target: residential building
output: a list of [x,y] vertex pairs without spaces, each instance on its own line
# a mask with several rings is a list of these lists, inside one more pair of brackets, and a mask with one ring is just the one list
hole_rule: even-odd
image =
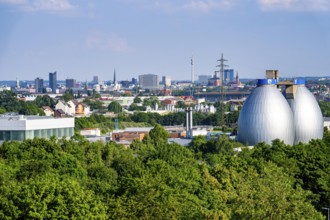
[[49,87],[51,88],[52,92],[52,93],[56,93],[57,85],[57,73],[55,72],[53,73],[49,73]]
[[15,114],[5,114],[0,116],[0,141],[12,141],[10,140],[22,141],[28,139],[32,139],[36,137],[41,138],[49,138],[53,136],[59,138],[66,137],[70,137],[74,135],[74,118],[56,118],[44,116],[27,116]]
[[166,99],[162,101],[164,106],[164,109],[168,111],[173,111],[175,110],[175,106],[177,102],[177,100],[173,98],[170,98]]
[[75,109],[75,114],[77,115],[81,115],[85,116],[90,114],[91,110],[90,112],[90,107],[87,105],[83,103],[77,103]]
[[48,106],[43,106],[42,108],[46,116],[54,116],[54,111]]
[[57,118],[61,118],[66,117],[66,116],[65,112],[61,109],[58,109],[54,111],[54,116]]
[[76,112],[76,108],[75,104],[71,101],[66,102],[62,100],[59,100],[55,107],[55,110],[62,110],[66,115],[70,116],[74,116]]
[[139,75],[139,84],[142,88],[146,89],[155,90],[159,89],[159,77],[158,75],[150,74],[146,74],[142,75]]

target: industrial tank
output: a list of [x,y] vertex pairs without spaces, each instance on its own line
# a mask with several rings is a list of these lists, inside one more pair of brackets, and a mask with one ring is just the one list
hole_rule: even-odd
[[308,143],[312,139],[321,139],[323,136],[323,118],[322,113],[318,104],[315,98],[311,92],[305,87],[305,80],[301,79],[297,79],[293,81],[293,86],[286,89],[284,93],[291,108],[293,113],[294,122],[295,130],[295,139],[294,144],[298,144],[300,142],[304,143]]
[[244,144],[251,145],[255,145],[260,142],[266,142],[267,144],[271,144],[272,140],[277,139],[283,140],[285,144],[293,145],[294,141],[294,132],[293,115],[290,107],[287,101],[280,91],[276,88],[277,80],[273,79],[262,79],[257,81],[257,86],[248,97],[243,106],[238,121],[238,127],[237,140]]

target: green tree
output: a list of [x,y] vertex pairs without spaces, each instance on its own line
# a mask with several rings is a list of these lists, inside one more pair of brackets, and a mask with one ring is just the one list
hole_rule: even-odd
[[11,91],[6,90],[1,92],[0,93],[0,107],[1,107],[5,108],[7,112],[17,112],[19,111],[21,107],[20,105],[21,103],[17,101],[16,95],[15,93]]
[[45,115],[45,114],[42,109],[39,108],[35,103],[36,102],[25,102],[21,101],[20,104],[21,107],[19,111],[18,112],[19,114],[28,115]]
[[142,102],[142,101],[140,97],[138,96],[137,95],[134,99],[133,103],[137,103],[135,104],[140,103]]
[[175,106],[176,108],[180,108],[184,109],[188,106],[182,101],[178,101]]
[[6,111],[6,110],[4,107],[0,107],[0,114],[4,114]]
[[56,107],[55,106],[55,103],[54,99],[47,95],[42,95],[44,96],[37,96],[36,101],[35,99],[35,104],[40,108],[44,106],[48,106],[52,108]]
[[74,97],[73,90],[71,89],[67,90],[66,90],[62,96],[61,99],[65,101],[66,102],[67,102],[74,99]]
[[145,111],[146,109],[146,107],[144,106],[140,106],[134,103],[132,103],[129,107],[129,109],[127,110],[132,111]]
[[163,144],[166,144],[169,137],[169,136],[168,132],[161,126],[162,125],[156,124],[154,128],[150,130],[149,135],[153,142],[154,146],[159,146]]
[[116,101],[111,102],[108,106],[108,110],[117,114],[117,113],[121,113],[122,111],[122,106]]
[[59,219],[84,219],[97,218],[106,219],[106,207],[101,202],[98,197],[96,197],[92,191],[82,188],[77,181],[70,179],[65,179],[61,181],[58,177],[49,175],[37,178],[24,182],[22,185],[18,195],[16,194],[18,207],[21,212],[18,218],[27,219],[35,218],[44,219],[50,218]]

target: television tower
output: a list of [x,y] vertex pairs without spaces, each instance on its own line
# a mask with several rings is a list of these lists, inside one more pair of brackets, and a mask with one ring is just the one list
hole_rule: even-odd
[[194,83],[194,56],[192,56],[191,59],[191,97],[193,97]]
[[116,69],[114,67],[114,76],[113,83],[116,84]]
[[219,73],[220,75],[220,90],[221,98],[220,102],[221,106],[221,122],[224,127],[224,120],[225,102],[224,85],[224,68],[228,66],[224,63],[229,60],[227,60],[223,58],[223,54],[221,54],[221,59],[217,60],[217,61],[221,63],[215,67],[220,67]]

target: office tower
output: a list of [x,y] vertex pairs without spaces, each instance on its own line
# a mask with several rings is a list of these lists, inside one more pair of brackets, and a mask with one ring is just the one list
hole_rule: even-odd
[[224,83],[234,82],[234,70],[232,69],[225,69],[224,72]]
[[66,79],[66,88],[74,88],[76,83],[76,80],[74,79]]
[[154,90],[159,89],[159,77],[158,75],[150,74],[145,74],[143,75],[139,75],[139,84],[142,88],[147,89],[149,89]]
[[57,85],[57,73],[55,72],[53,73],[49,73],[49,86],[52,90],[52,93],[56,93]]
[[171,80],[170,76],[163,76],[162,79],[162,84],[167,87],[170,86],[171,86]]
[[44,85],[44,80],[38,77],[38,78],[35,79],[35,92],[38,93],[43,93]]
[[99,80],[98,76],[93,76],[93,84],[99,84]]

